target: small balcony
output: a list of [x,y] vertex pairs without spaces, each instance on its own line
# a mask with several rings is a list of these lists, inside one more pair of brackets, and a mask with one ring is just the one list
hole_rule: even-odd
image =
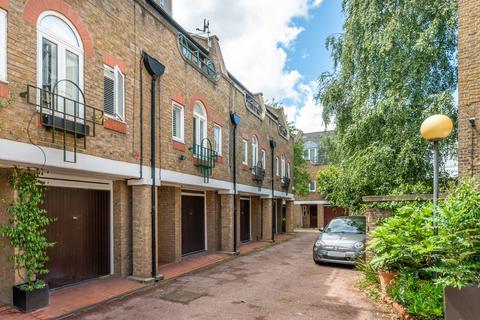
[[261,191],[261,188],[263,184],[263,182],[265,178],[265,170],[261,161],[259,162],[258,162],[256,166],[254,166],[251,168],[252,172],[252,180],[256,182],[258,187],[258,190]]
[[213,61],[194,43],[186,36],[180,32],[179,37],[179,42],[182,52],[183,56],[192,64],[204,74],[212,80],[216,80],[217,74]]
[[258,117],[261,117],[262,115],[262,108],[261,106],[250,93],[247,92],[245,97],[247,109],[252,112],[252,113]]
[[288,129],[283,126],[284,125],[278,124],[278,131],[280,135],[286,139],[288,139]]
[[285,190],[287,194],[289,189],[290,188],[291,180],[291,179],[285,176],[281,180],[281,184],[282,190]]
[[202,174],[204,178],[204,183],[209,183],[209,179],[212,175],[218,158],[218,153],[213,149],[209,140],[205,138],[201,145],[195,144],[189,148],[189,151],[192,152],[194,159],[195,166],[197,166],[199,170]]

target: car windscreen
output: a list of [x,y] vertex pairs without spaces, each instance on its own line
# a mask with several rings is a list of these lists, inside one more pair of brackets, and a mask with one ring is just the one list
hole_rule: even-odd
[[353,219],[347,219],[344,218],[340,219],[334,219],[330,222],[324,232],[331,233],[348,233],[365,234],[365,219],[361,219],[357,218]]

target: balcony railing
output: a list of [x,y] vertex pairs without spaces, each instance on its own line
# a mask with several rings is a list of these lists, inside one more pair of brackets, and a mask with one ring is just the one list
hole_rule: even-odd
[[261,117],[262,113],[262,108],[261,106],[250,93],[246,93],[246,98],[245,96],[246,101],[246,105],[248,110],[249,110],[256,115],[256,116]]
[[279,134],[285,138],[288,138],[288,129],[283,126],[284,125],[278,124],[278,130]]
[[281,181],[281,186],[284,191],[288,194],[289,186],[290,188],[291,179],[287,177],[283,177]]
[[205,184],[209,182],[209,178],[212,176],[215,165],[218,158],[218,153],[213,149],[209,140],[208,139],[204,139],[201,144],[202,145],[195,144],[191,147],[189,149],[192,153],[194,157],[194,161],[199,170],[203,175]]
[[217,75],[214,64],[210,58],[204,53],[191,41],[183,34],[181,32],[179,35],[179,42],[181,47],[182,53],[186,59],[193,63],[197,67],[206,75],[210,78],[214,80],[216,79]]
[[[87,136],[96,136],[96,125],[103,126],[104,116],[104,112],[85,103],[83,92],[78,87],[78,94],[83,100],[74,99],[46,89],[27,84],[26,91],[19,94],[25,98],[29,104],[36,106],[40,119],[42,125],[51,131],[52,135],[52,143],[56,142],[56,134],[59,130],[63,135],[63,139],[64,161],[76,163],[77,157],[77,139],[83,139],[83,148],[87,149]],[[67,159],[67,143],[68,136],[72,136],[73,140],[73,150],[74,156],[73,161]]]
[[256,182],[258,187],[258,190],[261,191],[261,187],[262,187],[265,176],[265,171],[263,163],[260,160],[255,167],[254,165],[251,169],[252,171],[252,180]]

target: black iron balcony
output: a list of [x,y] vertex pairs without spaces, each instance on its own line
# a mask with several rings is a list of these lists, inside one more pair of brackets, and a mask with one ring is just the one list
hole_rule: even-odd
[[[26,91],[19,94],[25,98],[29,104],[36,106],[40,116],[40,123],[52,132],[52,143],[56,142],[56,134],[59,130],[63,135],[64,162],[76,162],[77,146],[77,139],[83,139],[83,148],[87,149],[87,136],[96,136],[96,125],[103,126],[104,116],[103,111],[86,104],[84,94],[76,84],[69,80],[59,80],[54,87],[55,87],[61,82],[66,82],[69,86],[73,87],[78,96],[76,99],[59,94],[56,90],[51,91],[47,88],[41,88],[28,84]],[[67,134],[73,138],[73,148],[74,156],[73,161],[67,159],[67,145],[71,145],[67,142],[68,137]]]
[[216,161],[218,160],[218,154],[212,147],[209,139],[205,138],[202,142],[201,145],[195,144],[191,147],[189,149],[193,154],[195,166],[199,167],[199,171],[203,174],[205,184],[209,182],[209,178],[213,175],[213,168],[215,168]]
[[261,187],[262,187],[265,176],[265,170],[262,162],[260,160],[255,167],[254,165],[251,169],[252,171],[252,180],[256,182],[258,187],[258,190],[261,191]]
[[283,177],[281,181],[281,185],[282,189],[286,191],[287,195],[288,194],[289,186],[290,188],[291,179],[285,176],[286,177]]
[[256,116],[261,117],[262,113],[262,108],[261,106],[250,93],[247,92],[245,97],[246,101],[246,105],[248,110],[255,114]]

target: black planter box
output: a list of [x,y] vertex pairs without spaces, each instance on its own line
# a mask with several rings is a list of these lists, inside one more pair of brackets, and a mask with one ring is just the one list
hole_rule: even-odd
[[473,286],[469,286],[461,289],[450,287],[446,287],[444,291],[444,296],[445,320],[478,320],[480,316],[480,288]]
[[30,312],[44,307],[49,304],[49,289],[47,284],[45,287],[40,289],[35,289],[32,291],[26,291],[19,289],[20,285],[18,285],[13,287],[13,303],[15,307],[24,312]]

